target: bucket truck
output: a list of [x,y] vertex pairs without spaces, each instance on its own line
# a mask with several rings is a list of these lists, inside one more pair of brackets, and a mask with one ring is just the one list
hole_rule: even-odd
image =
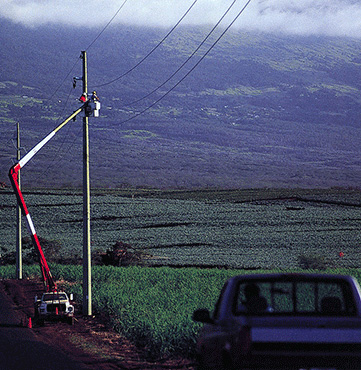
[[42,279],[44,283],[46,292],[42,294],[41,299],[35,298],[35,317],[41,324],[46,319],[56,318],[59,319],[66,319],[69,323],[73,323],[74,307],[70,302],[72,295],[68,296],[65,292],[58,291],[56,283],[52,275],[41,246],[36,231],[19,185],[18,177],[20,169],[24,167],[45,144],[54,137],[56,133],[70,121],[83,111],[88,116],[98,116],[98,111],[100,107],[100,102],[96,105],[88,99],[80,108],[75,111],[43,139],[17,163],[12,166],[9,171],[9,178],[23,215],[26,219],[27,226],[30,233],[31,239],[37,254],[41,271]]

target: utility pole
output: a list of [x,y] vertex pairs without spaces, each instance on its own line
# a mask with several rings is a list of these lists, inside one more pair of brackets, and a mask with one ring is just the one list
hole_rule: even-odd
[[[90,223],[90,186],[89,163],[89,137],[88,116],[85,108],[85,114],[83,118],[83,314],[88,316],[92,315],[92,306],[91,283],[91,256]],[[83,74],[82,78],[83,88],[83,93],[87,94],[87,60],[86,51],[82,51],[81,56],[83,63]]]
[[[22,215],[20,206],[18,203],[17,208],[17,223],[16,246],[16,275],[17,279],[22,279],[22,237],[21,232],[22,224],[21,219]],[[20,161],[21,152],[20,143],[20,125],[18,121],[17,124],[17,161]],[[20,169],[18,175],[18,179],[19,189],[20,187]]]

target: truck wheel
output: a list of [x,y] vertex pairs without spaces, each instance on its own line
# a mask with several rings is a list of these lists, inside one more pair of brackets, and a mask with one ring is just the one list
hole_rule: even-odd
[[222,370],[233,370],[234,368],[233,362],[231,356],[228,352],[224,352],[222,355]]

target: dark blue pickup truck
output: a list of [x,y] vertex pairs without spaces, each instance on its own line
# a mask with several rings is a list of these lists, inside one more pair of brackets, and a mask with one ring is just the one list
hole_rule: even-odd
[[230,278],[224,285],[212,315],[205,309],[196,310],[193,315],[193,319],[204,324],[198,339],[197,350],[200,369],[300,369],[328,368],[337,369],[361,369],[361,290],[356,280],[350,276],[321,274],[279,273],[281,274],[257,274],[241,275]]

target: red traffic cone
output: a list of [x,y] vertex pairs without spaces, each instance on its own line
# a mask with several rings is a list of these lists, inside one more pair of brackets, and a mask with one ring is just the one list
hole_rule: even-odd
[[30,328],[32,328],[32,321],[30,316],[29,318],[27,327]]

